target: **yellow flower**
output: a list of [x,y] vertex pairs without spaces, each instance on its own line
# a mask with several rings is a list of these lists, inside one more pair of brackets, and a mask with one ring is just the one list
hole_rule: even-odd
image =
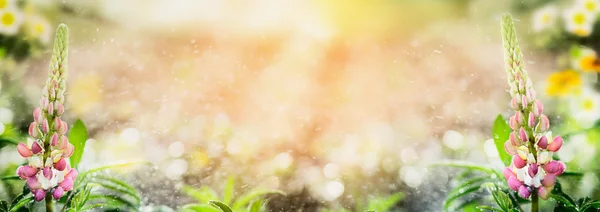
[[32,38],[39,39],[42,43],[47,44],[50,40],[51,36],[51,32],[52,30],[48,21],[44,18],[38,15],[32,15],[27,17],[26,24],[27,31],[28,35],[32,37]]
[[572,8],[565,11],[564,16],[567,31],[579,36],[584,37],[589,35],[592,31],[592,25],[595,18],[595,14],[590,13],[588,10],[583,7],[579,6],[579,7]]
[[9,7],[4,9],[0,10],[0,32],[1,34],[12,35],[16,34],[18,31],[23,22],[23,13],[14,7]]
[[581,78],[578,72],[571,70],[563,70],[565,71],[558,72],[551,74],[548,78],[548,83],[547,87],[546,92],[549,96],[563,96],[574,93],[578,91],[581,85]]
[[549,27],[555,22],[558,11],[557,8],[551,6],[547,6],[539,9],[534,12],[533,17],[533,28],[535,31],[539,31]]
[[596,54],[589,54],[591,55],[587,55],[580,58],[578,64],[581,69],[581,70],[591,72],[600,72],[600,61],[597,57]]
[[1,10],[12,7],[16,6],[15,4],[15,0],[0,0],[0,10]]
[[591,13],[595,14],[594,13],[598,12],[599,8],[599,2],[596,0],[580,0],[577,2],[577,6],[578,5],[586,10],[587,12]]

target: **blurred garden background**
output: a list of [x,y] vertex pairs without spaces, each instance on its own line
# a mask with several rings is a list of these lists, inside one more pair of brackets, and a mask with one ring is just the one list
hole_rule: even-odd
[[[390,211],[440,211],[457,171],[445,168],[431,168],[429,164],[446,159],[458,159],[502,167],[490,129],[498,114],[508,115],[510,99],[503,64],[499,21],[502,14],[509,12],[515,17],[528,69],[539,95],[546,103],[551,121],[557,124],[554,131],[571,134],[560,157],[572,169],[582,172],[580,194],[600,197],[598,189],[597,149],[600,145],[595,124],[600,115],[600,96],[594,85],[597,80],[594,47],[580,47],[579,37],[594,37],[595,9],[588,14],[590,28],[571,27],[568,10],[577,1],[393,0],[360,1],[314,0],[254,0],[250,1],[170,0],[0,0],[0,16],[11,13],[12,20],[2,19],[0,46],[0,70],[2,77],[0,95],[0,130],[6,138],[26,131],[47,74],[54,28],[61,22],[70,27],[69,73],[65,119],[70,123],[79,118],[86,122],[90,137],[80,166],[84,169],[121,161],[152,161],[154,166],[118,170],[113,174],[122,176],[140,190],[144,204],[140,211],[153,211],[152,206],[163,205],[177,211],[181,205],[197,201],[183,191],[185,187],[199,188],[207,186],[221,192],[228,178],[236,177],[236,194],[258,187],[283,190],[287,195],[270,195],[269,211],[357,211],[377,199],[384,199],[399,192],[403,194],[401,200],[390,205]],[[23,160],[13,148],[1,148],[0,169],[10,169]],[[593,55],[585,67],[579,61],[586,55]]]

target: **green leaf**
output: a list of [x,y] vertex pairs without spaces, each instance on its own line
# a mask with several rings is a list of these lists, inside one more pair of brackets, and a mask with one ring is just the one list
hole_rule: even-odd
[[484,183],[479,183],[479,182],[475,184],[470,184],[464,183],[460,186],[458,188],[460,189],[454,189],[448,194],[446,199],[444,202],[444,210],[447,211],[452,211],[455,209],[451,208],[453,201],[472,193],[478,191],[482,188],[486,187],[495,186],[494,184],[490,182]]
[[182,207],[182,211],[185,212],[189,211],[190,212],[221,212],[221,210],[211,206],[207,204],[187,204],[189,205],[185,205]]
[[235,181],[235,177],[233,176],[229,176],[224,186],[223,195],[223,203],[227,204],[231,204],[232,198],[233,200]]
[[21,178],[18,176],[4,176],[6,177],[1,177],[0,179],[1,181],[10,180],[18,180]]
[[500,158],[506,166],[509,166],[511,161],[511,156],[505,151],[504,144],[507,140],[509,140],[510,131],[511,131],[510,127],[507,122],[502,116],[503,115],[498,115],[494,122],[492,130],[492,136],[494,140],[494,142]]
[[564,206],[568,208],[577,209],[577,204],[575,200],[570,196],[562,191],[562,187],[560,183],[560,182],[557,181],[553,189],[550,194],[550,198],[551,197]]
[[489,206],[481,205],[483,206],[478,206],[477,208],[481,211],[492,211],[503,212],[503,210],[493,207]]
[[151,165],[151,163],[146,161],[136,161],[132,162],[128,162],[113,164],[106,165],[91,169],[87,171],[80,174],[80,177],[78,177],[75,183],[75,187],[77,187],[86,184],[84,183],[88,176],[92,174],[107,170],[107,169],[118,168],[126,167],[134,165],[140,165],[142,164],[147,165]]
[[33,196],[29,193],[24,193],[16,197],[11,204],[10,210],[8,211],[17,211],[21,208],[33,202]]
[[253,200],[264,195],[271,194],[280,194],[285,196],[287,194],[286,193],[280,190],[268,189],[255,189],[238,198],[233,205],[233,208],[242,208],[246,206]]
[[575,45],[573,45],[569,50],[570,56],[573,58],[577,58],[581,56],[581,48],[579,46]]
[[104,206],[104,204],[92,204],[81,208],[81,211],[86,211],[98,208],[103,208]]
[[139,204],[134,203],[126,199],[119,195],[105,194],[93,194],[89,195],[89,200],[104,200],[105,203],[107,207],[117,207],[115,208],[128,207],[137,210],[139,206]]
[[74,148],[74,152],[72,156],[70,157],[70,161],[71,167],[78,167],[78,165],[81,160],[85,147],[88,136],[87,130],[85,125],[79,118],[74,124],[69,134],[68,138],[71,144],[73,144]]
[[8,212],[10,208],[9,207],[9,203],[6,201],[0,201],[0,212]]
[[256,200],[249,205],[248,211],[251,212],[260,212],[261,210],[261,208],[263,204],[263,200],[264,199],[260,198]]
[[214,207],[219,209],[223,212],[233,212],[233,210],[227,205],[221,202],[213,200],[212,200],[208,202],[210,203],[209,204]]
[[103,187],[114,191],[122,194],[126,194],[136,199],[139,205],[141,201],[141,197],[140,195],[135,188],[123,181],[113,177],[105,175],[95,176],[95,180],[94,182],[99,184]]
[[508,194],[497,188],[490,188],[492,195],[495,201],[498,205],[503,211],[508,211],[512,209],[513,208],[512,201],[509,196]]
[[444,166],[449,167],[464,168],[473,171],[479,171],[494,175],[498,177],[503,175],[501,174],[492,168],[484,166],[484,165],[475,164],[470,162],[462,161],[450,160],[446,160],[444,161],[438,162],[430,164],[432,166]]
[[394,206],[402,199],[404,198],[404,194],[400,192],[398,192],[386,198],[379,198],[369,201],[368,206],[368,210],[381,211],[388,211]]
[[189,196],[190,196],[202,203],[207,202],[211,200],[217,200],[218,196],[216,192],[210,188],[206,186],[202,186],[200,189],[196,189],[190,186],[184,185],[182,188],[184,192],[185,193]]

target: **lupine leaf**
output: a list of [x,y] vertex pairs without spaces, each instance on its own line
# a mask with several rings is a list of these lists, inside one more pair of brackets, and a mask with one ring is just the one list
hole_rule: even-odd
[[[131,186],[125,182],[116,178],[105,175],[102,175],[95,177],[95,182],[101,185],[106,188],[120,193],[127,194],[135,198],[138,202],[138,205],[141,200],[141,196],[140,195],[135,188]],[[107,182],[114,184],[115,185],[108,184]]]
[[261,210],[263,200],[264,199],[260,198],[256,200],[249,205],[248,210],[250,212],[260,212]]
[[576,209],[577,207],[577,202],[570,196],[562,191],[562,187],[560,183],[560,182],[557,181],[555,185],[550,194],[550,197],[561,203],[568,208],[572,208]]
[[387,211],[395,205],[403,198],[404,198],[404,194],[400,192],[398,192],[386,198],[379,199],[372,201],[369,202],[368,210],[383,211]]
[[8,212],[9,210],[9,203],[6,201],[0,201],[0,212]]
[[3,176],[5,177],[0,177],[0,180],[4,181],[5,180],[17,180],[21,178],[18,176]]
[[452,205],[453,201],[471,193],[475,192],[481,189],[483,185],[479,184],[472,184],[474,185],[469,185],[458,190],[453,190],[453,192],[450,192],[444,202],[444,206],[443,207],[445,211],[450,211],[450,206]]
[[89,200],[104,200],[107,207],[112,208],[110,207],[115,207],[119,208],[125,206],[134,209],[138,209],[139,205],[128,200],[119,195],[105,194],[92,194],[89,196]]
[[272,189],[271,190],[259,189],[255,189],[238,198],[233,205],[233,208],[242,208],[249,204],[251,201],[258,197],[269,194],[277,194],[286,195],[286,193],[280,190],[276,190]]
[[504,144],[509,138],[510,132],[511,131],[510,127],[507,122],[502,116],[503,115],[498,115],[494,122],[492,130],[492,137],[494,141],[497,150],[500,158],[501,159],[505,166],[509,166],[511,161],[511,158],[509,154],[505,151]]
[[219,209],[223,212],[233,212],[233,210],[227,205],[219,201],[214,200],[210,200],[212,201],[209,201],[209,204],[214,207]]
[[16,198],[15,198],[11,204],[10,210],[8,211],[17,211],[21,208],[32,202],[33,202],[33,196],[29,193],[25,194],[25,193],[20,195]]
[[194,212],[221,212],[221,210],[207,204],[187,204],[189,205],[185,205],[182,207],[182,211],[187,212],[187,211]]
[[233,176],[229,176],[224,186],[223,195],[223,203],[227,204],[231,204],[232,198],[233,200],[235,181],[235,177]]
[[435,166],[443,166],[450,167],[463,168],[474,171],[480,171],[494,175],[499,176],[501,176],[501,174],[495,171],[493,168],[487,167],[483,165],[475,164],[470,162],[462,161],[450,160],[446,160],[444,161],[438,162],[430,164],[430,165]]
[[481,211],[494,211],[503,212],[503,210],[493,207],[489,206],[481,205],[483,206],[478,206],[477,208]]
[[206,186],[202,186],[200,189],[196,189],[190,186],[184,185],[182,189],[187,195],[193,197],[200,202],[207,202],[211,200],[215,200],[219,198],[216,192],[210,188]]
[[81,207],[81,211],[87,211],[93,209],[99,208],[103,208],[104,206],[104,204],[93,204],[91,205],[86,206],[82,208]]
[[74,148],[74,152],[72,156],[70,158],[70,163],[72,167],[74,167],[78,168],[78,165],[81,160],[85,147],[88,136],[87,130],[85,125],[79,118],[73,125],[72,129],[70,131],[68,138],[71,144],[73,144]]
[[508,194],[497,188],[491,188],[490,190],[495,201],[498,205],[503,211],[508,211],[512,209],[513,208],[512,201],[509,196]]
[[113,164],[105,165],[95,168],[91,169],[80,174],[80,177],[78,177],[75,183],[75,187],[77,187],[86,184],[84,183],[87,179],[86,177],[94,173],[100,172],[109,169],[124,167],[135,165],[140,165],[142,164],[147,165],[151,165],[151,163],[146,161],[136,161],[132,162],[128,162]]

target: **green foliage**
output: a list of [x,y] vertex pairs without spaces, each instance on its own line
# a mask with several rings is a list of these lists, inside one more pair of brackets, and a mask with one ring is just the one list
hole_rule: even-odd
[[367,211],[374,211],[383,212],[388,211],[400,201],[405,197],[404,193],[399,192],[386,197],[378,197],[370,198],[367,203]]
[[502,116],[503,115],[498,115],[494,122],[492,130],[492,136],[494,140],[495,145],[500,157],[505,166],[509,166],[511,161],[511,156],[505,151],[504,147],[504,143],[509,139],[509,135],[511,130],[510,127],[507,122]]
[[75,150],[73,154],[70,158],[70,162],[71,166],[77,168],[84,152],[84,150],[88,136],[87,130],[85,125],[79,118],[74,124],[70,132],[68,137],[71,144],[73,144]]
[[189,196],[194,198],[200,203],[189,204],[182,207],[182,210],[187,211],[211,211],[208,206],[212,205],[217,207],[222,211],[228,211],[223,205],[233,211],[239,212],[240,211],[257,211],[255,210],[263,211],[267,201],[262,198],[266,195],[275,194],[286,195],[285,192],[278,190],[257,188],[253,189],[246,193],[242,194],[236,198],[235,195],[235,177],[229,177],[226,182],[223,189],[223,196],[220,200],[216,191],[207,186],[203,186],[198,189],[188,186],[183,186],[182,190]]
[[233,211],[229,206],[224,203],[214,200],[213,200],[209,201],[209,203],[210,205],[219,209],[223,212],[233,212]]

